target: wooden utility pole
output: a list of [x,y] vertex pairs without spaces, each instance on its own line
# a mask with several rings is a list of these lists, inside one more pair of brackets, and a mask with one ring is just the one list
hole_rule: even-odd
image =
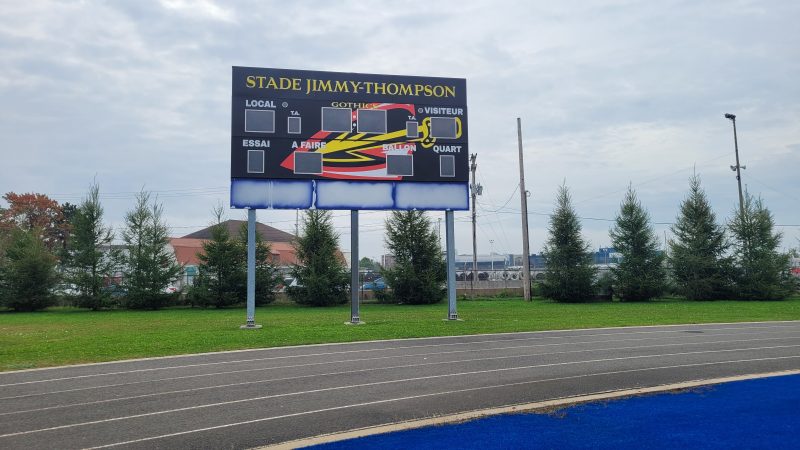
[[470,156],[471,186],[472,208],[472,254],[473,258],[471,288],[473,297],[475,296],[474,289],[474,284],[477,280],[478,273],[477,268],[477,255],[476,232],[476,198],[478,194],[478,187],[476,181],[476,170],[477,166],[476,161],[477,154],[471,154]]
[[522,140],[521,133],[521,119],[517,118],[520,178],[520,192],[521,202],[522,224],[523,252],[523,291],[525,301],[531,301],[530,265],[529,256],[529,243],[528,228],[527,205],[527,192],[525,186],[524,173]]

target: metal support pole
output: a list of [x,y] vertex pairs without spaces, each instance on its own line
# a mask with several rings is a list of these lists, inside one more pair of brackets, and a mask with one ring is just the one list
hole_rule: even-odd
[[738,141],[736,127],[736,121],[734,115],[732,120],[733,124],[734,138],[735,144],[736,166],[738,189],[740,209],[742,216],[744,216],[743,197],[742,185],[741,180],[741,173],[740,171],[742,167],[740,164],[738,148]]
[[741,169],[745,169],[746,167],[740,165],[739,155],[738,150],[738,140],[736,126],[736,115],[728,113],[724,114],[724,116],[727,119],[731,120],[733,124],[734,140],[735,145],[736,165],[730,168],[736,172],[736,177],[738,186],[739,202],[740,208],[740,212],[743,217],[744,214],[744,208],[743,203],[744,203],[741,179]]
[[494,242],[495,241],[490,239],[490,245],[491,251],[490,249],[491,265],[491,270],[494,276],[494,257],[493,259],[494,252],[494,248],[493,246]]
[[255,237],[256,229],[256,209],[248,209],[248,222],[247,235],[248,239],[247,246],[247,319],[246,324],[241,326],[242,329],[259,329],[262,325],[257,325],[254,318],[255,312],[255,267],[256,241]]
[[456,285],[455,262],[454,220],[454,214],[452,210],[445,211],[446,233],[446,242],[447,246],[446,253],[447,275],[448,314],[448,320],[459,320],[456,308]]
[[523,291],[525,301],[531,301],[530,265],[529,256],[528,216],[527,213],[527,192],[525,186],[521,129],[521,119],[517,117],[518,137],[519,160],[520,172],[520,192],[521,202],[523,250]]
[[358,230],[358,210],[351,210],[351,317],[350,321],[345,324],[362,324],[359,315],[359,287],[360,283],[359,276],[359,253]]

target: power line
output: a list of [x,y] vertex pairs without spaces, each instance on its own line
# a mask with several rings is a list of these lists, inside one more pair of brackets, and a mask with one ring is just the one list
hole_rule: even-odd
[[774,188],[767,184],[762,181],[761,181],[750,174],[748,174],[748,178],[751,179],[757,183],[775,192],[785,196],[796,201],[800,202],[800,198],[794,196],[787,193]]
[[[634,186],[640,186],[662,180],[690,169],[694,170],[697,164],[697,162],[690,167],[685,167],[669,173],[635,183]],[[575,201],[572,203],[579,204],[592,200],[618,194],[627,190],[627,186],[625,189],[618,190]],[[729,151],[709,159],[701,161],[700,164],[704,164],[710,162],[720,159],[729,155]]]
[[[503,236],[503,243],[506,248],[510,248],[510,241],[506,233],[505,228],[502,221],[499,221],[498,223]],[[478,169],[478,176],[485,186],[486,184],[482,177],[482,172]],[[508,201],[509,202],[518,188],[517,185],[514,191]],[[487,195],[487,197],[491,197],[492,194],[489,188]],[[489,199],[493,200],[492,198]]]

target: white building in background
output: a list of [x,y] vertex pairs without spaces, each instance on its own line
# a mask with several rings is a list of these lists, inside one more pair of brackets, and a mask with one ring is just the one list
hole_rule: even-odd
[[382,267],[386,269],[390,269],[394,267],[395,265],[395,259],[394,255],[386,254],[382,255],[381,256],[381,261],[380,263]]
[[[512,266],[509,255],[497,254],[488,254],[480,255],[477,255],[477,266],[478,270],[503,270],[508,266]],[[455,261],[456,269],[459,270],[471,270],[473,263],[473,256],[470,254],[464,254],[462,255],[456,255]]]

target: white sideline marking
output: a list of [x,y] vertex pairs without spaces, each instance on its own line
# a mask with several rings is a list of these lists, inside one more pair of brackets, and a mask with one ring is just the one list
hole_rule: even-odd
[[[516,358],[521,358],[567,354],[608,351],[649,349],[661,347],[699,345],[725,344],[729,343],[796,339],[796,337],[789,338],[771,338],[690,343],[662,344],[647,346],[633,346],[596,349],[587,349],[545,353],[524,354],[483,358],[476,358],[448,361],[444,361],[414,364],[410,364],[343,371],[258,380],[218,385],[161,392],[93,401],[87,402],[57,405],[46,407],[0,413],[0,416],[19,414],[74,407],[79,407],[128,400],[184,393],[272,382],[303,379],[326,376],[345,375],[375,371],[453,364],[482,361],[489,361]],[[527,348],[525,347],[509,347],[504,349]],[[469,351],[444,352],[447,353],[457,353]],[[563,345],[561,344],[540,344],[544,345]],[[383,359],[381,358],[368,358],[372,359]],[[500,348],[495,350],[505,350]]]
[[[453,373],[374,382],[325,388],[248,398],[244,399],[213,403],[153,412],[97,420],[4,434],[0,438],[71,428],[165,414],[257,401],[269,399],[348,389],[442,378],[530,369],[536,368],[616,361],[701,354],[718,353],[800,347],[799,345],[793,345],[747,348],[674,353],[611,358],[524,366]],[[752,360],[800,358],[800,355],[793,356],[757,359]],[[714,363],[701,363],[701,365]]]
[[[655,331],[637,331],[629,333],[609,333],[585,334],[574,336],[536,336],[524,338],[501,340],[491,340],[435,344],[381,348],[362,349],[310,354],[276,356],[260,358],[181,365],[139,369],[64,377],[4,384],[0,384],[0,387],[45,383],[47,382],[100,377],[133,373],[149,372],[187,368],[274,360],[355,353],[435,347],[454,346],[500,342],[525,341],[547,339],[561,339],[570,337],[620,336],[638,334],[674,333],[682,331],[670,330],[659,330]],[[711,328],[710,331],[740,330],[794,328],[792,327],[780,327],[769,326],[765,327],[735,327]],[[20,372],[0,373],[0,377],[9,374],[15,374]],[[277,347],[266,350],[280,350],[288,347]],[[547,333],[545,332],[522,332],[527,334],[534,333]],[[449,336],[446,338],[456,338],[464,336]],[[551,330],[554,331],[577,331],[575,330]],[[380,342],[394,342],[392,341],[376,341]],[[696,326],[694,325],[679,325],[683,326]],[[745,333],[749,335],[758,333]],[[335,345],[333,344],[319,344],[323,345]],[[349,344],[361,344],[361,342]],[[420,338],[424,339],[434,339],[432,338]],[[188,356],[198,356],[196,355],[184,355]]]
[[413,420],[328,434],[260,447],[258,449],[286,450],[393,432],[420,428],[430,426],[461,422],[496,415],[538,410],[546,408],[559,407],[588,402],[691,388],[715,384],[764,378],[800,374],[800,370],[788,370],[775,372],[716,378],[676,383],[650,387],[613,391],[554,399],[544,401],[477,410],[432,418]]
[[[120,442],[88,448],[91,450],[118,446],[184,435],[188,434],[262,422],[311,414],[378,404],[436,396],[488,389],[508,387],[552,381],[557,381],[594,376],[610,375],[622,373],[652,370],[731,363],[784,359],[791,358],[800,358],[800,356],[786,356],[788,357],[748,359],[750,360],[727,361],[711,363],[701,363],[638,369],[571,376],[523,382],[512,383],[455,390],[373,401],[327,408],[290,414],[262,418],[203,428]],[[786,371],[790,372],[800,372],[800,371]]]

